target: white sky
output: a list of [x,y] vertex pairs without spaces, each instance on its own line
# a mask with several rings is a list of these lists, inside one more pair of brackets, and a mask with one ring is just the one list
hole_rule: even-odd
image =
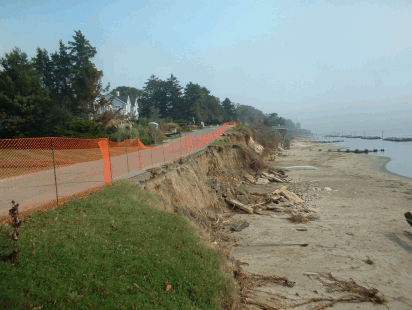
[[190,1],[186,0],[166,1],[157,0],[151,1],[63,0],[0,0],[0,56],[17,46],[34,57],[36,47],[46,48],[50,52],[57,50],[60,38],[66,43],[71,40],[75,30],[80,30],[98,51],[95,62],[105,75],[104,82],[110,82],[112,87],[123,86],[142,88],[152,73],[165,80],[172,72],[184,86],[191,81],[205,86],[222,100],[226,97],[237,103],[254,106],[266,113],[276,112],[315,132],[379,130],[412,130],[412,30],[412,2],[399,0],[371,1],[336,0],[322,1],[242,1],[226,0]]

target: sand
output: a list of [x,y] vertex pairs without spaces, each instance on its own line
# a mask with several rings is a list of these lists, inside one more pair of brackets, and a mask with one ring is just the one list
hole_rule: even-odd
[[[292,288],[274,284],[258,288],[255,299],[279,306],[280,302],[269,301],[278,294],[282,295],[297,303],[313,298],[337,298],[349,294],[340,292],[328,292],[327,288],[315,277],[304,273],[330,273],[337,278],[348,281],[352,278],[357,283],[367,288],[377,288],[388,301],[386,305],[376,305],[370,302],[358,303],[336,303],[333,309],[412,309],[412,228],[406,223],[403,214],[408,211],[412,211],[412,181],[389,172],[384,167],[389,158],[347,153],[327,152],[329,145],[319,144],[304,139],[293,142],[287,156],[279,156],[272,166],[315,166],[317,170],[293,170],[286,173],[294,180],[287,185],[294,192],[304,196],[306,206],[318,209],[319,220],[309,222],[305,224],[292,224],[285,219],[291,215],[276,212],[276,219],[269,216],[240,214],[235,216],[236,220],[245,220],[251,223],[249,227],[240,232],[233,233],[240,243],[247,243],[251,246],[233,247],[232,253],[235,259],[249,263],[242,268],[247,272],[283,276],[297,283]],[[256,246],[262,243],[308,243],[308,247],[292,246]],[[268,192],[281,186],[273,182],[270,186],[249,186],[249,190],[263,190]],[[294,309],[310,309],[319,304],[308,304]],[[297,231],[296,229],[306,227],[307,231]],[[324,187],[330,187],[332,191],[324,191]],[[321,191],[312,191],[317,186]]]

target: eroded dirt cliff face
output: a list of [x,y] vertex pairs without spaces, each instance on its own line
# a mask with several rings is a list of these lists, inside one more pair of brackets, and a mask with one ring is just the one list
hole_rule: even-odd
[[241,147],[237,145],[221,145],[217,146],[209,146],[203,153],[159,167],[148,170],[155,176],[140,185],[155,196],[163,203],[160,207],[168,211],[175,212],[183,215],[200,227],[208,231],[211,226],[219,217],[232,212],[222,198],[223,195],[235,196],[238,188],[242,186],[243,174],[248,173],[254,174],[263,165],[253,152],[245,147]]

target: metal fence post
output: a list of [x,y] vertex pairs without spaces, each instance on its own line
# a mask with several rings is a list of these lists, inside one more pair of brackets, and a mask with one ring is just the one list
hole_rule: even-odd
[[126,144],[126,152],[127,164],[128,174],[130,172],[129,169],[128,153],[127,148],[127,141]]
[[165,146],[164,141],[162,141],[163,151],[164,158],[164,162],[166,162],[165,156],[165,152],[164,148]]
[[54,150],[53,139],[51,142],[52,152],[53,162],[54,174],[55,182],[56,198],[56,205],[58,208],[58,189],[57,180],[55,164],[55,159]]
[[112,170],[111,158],[110,151],[110,142],[108,139],[108,145],[109,159],[110,169],[111,179],[111,183],[113,183]]

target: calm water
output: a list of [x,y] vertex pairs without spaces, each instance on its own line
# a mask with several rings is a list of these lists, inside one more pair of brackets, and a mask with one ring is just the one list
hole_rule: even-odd
[[[367,150],[376,149],[384,149],[386,152],[370,153],[364,156],[382,156],[392,158],[386,165],[386,169],[394,173],[404,176],[412,178],[412,142],[395,142],[379,140],[368,140],[356,138],[357,139],[345,138],[340,138],[319,138],[319,140],[323,141],[344,140],[344,142],[334,143],[333,145],[344,147],[347,147],[351,150],[359,149],[360,150],[369,149]],[[400,135],[391,135],[394,136],[402,136]]]

